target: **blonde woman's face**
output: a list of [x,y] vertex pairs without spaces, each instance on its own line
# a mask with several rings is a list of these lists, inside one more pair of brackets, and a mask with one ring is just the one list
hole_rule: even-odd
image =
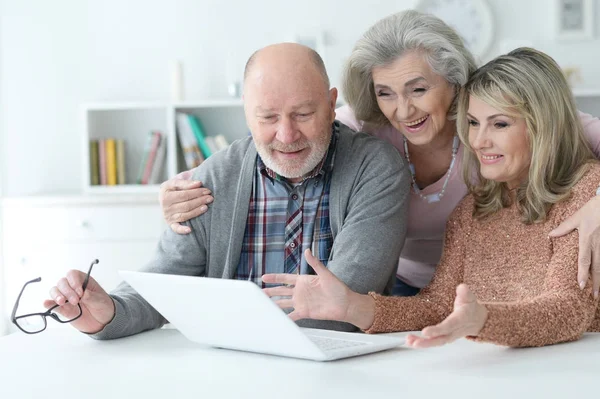
[[505,182],[511,189],[516,187],[527,178],[527,174],[530,166],[531,158],[526,122],[523,118],[508,115],[475,97],[470,96],[468,111],[467,115],[469,128],[469,143],[475,152],[479,162],[481,174],[484,178],[500,182]]
[[443,132],[455,129],[454,124],[448,121],[447,115],[455,94],[453,86],[443,77],[434,73],[422,54],[414,51],[405,54],[389,65],[373,68],[372,73],[375,92],[379,108],[393,126],[403,134],[414,145],[422,145],[430,143]]

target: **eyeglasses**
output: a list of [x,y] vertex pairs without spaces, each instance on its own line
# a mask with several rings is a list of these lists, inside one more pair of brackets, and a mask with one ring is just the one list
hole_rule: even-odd
[[[18,296],[12,311],[11,317],[12,323],[16,325],[22,332],[29,334],[34,334],[39,333],[45,330],[47,326],[46,318],[49,317],[60,323],[70,323],[82,316],[82,309],[80,303],[77,304],[79,312],[77,316],[68,318],[52,311],[61,305],[58,304],[50,308],[46,311],[42,313],[33,313],[15,317],[19,302],[24,291],[28,284],[41,281],[41,276],[25,283]],[[90,265],[88,272],[82,286],[83,293],[85,292],[93,266],[100,262],[96,258]]]

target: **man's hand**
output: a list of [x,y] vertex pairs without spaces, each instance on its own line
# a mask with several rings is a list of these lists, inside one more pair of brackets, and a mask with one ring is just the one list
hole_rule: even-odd
[[287,285],[271,288],[266,288],[262,290],[270,297],[286,297],[275,301],[277,305],[284,309],[294,309],[289,315],[294,321],[307,318],[321,320],[330,320],[351,322],[352,316],[349,311],[354,308],[351,299],[356,295],[341,281],[332,273],[307,249],[304,253],[308,264],[312,267],[317,275],[273,274],[268,274],[261,277],[264,283],[278,283]]
[[600,288],[600,196],[596,196],[589,201],[580,209],[550,233],[550,237],[561,237],[577,229],[579,234],[579,250],[578,273],[577,277],[580,288],[584,290],[591,268],[592,272],[593,295],[596,299],[598,297]]
[[189,227],[179,224],[203,214],[208,210],[207,205],[215,200],[211,195],[211,191],[202,187],[202,182],[189,180],[193,174],[193,170],[183,172],[161,184],[159,195],[159,200],[163,213],[164,219],[173,231],[178,234],[188,234],[192,231]]
[[484,305],[480,304],[475,296],[465,284],[460,284],[456,290],[456,295],[453,312],[442,322],[434,326],[430,326],[423,329],[421,336],[407,335],[406,342],[408,346],[416,348],[425,348],[447,344],[463,337],[473,335],[478,335],[487,320],[488,312]]
[[50,289],[50,299],[44,301],[44,307],[50,308],[58,304],[60,306],[53,310],[68,319],[76,317],[80,312],[76,304],[80,304],[82,311],[82,315],[76,320],[70,323],[75,328],[83,332],[92,334],[100,331],[113,319],[115,312],[115,306],[113,300],[99,284],[90,276],[85,292],[83,289],[83,283],[87,274],[78,270],[70,270],[65,277],[60,279],[56,285]]

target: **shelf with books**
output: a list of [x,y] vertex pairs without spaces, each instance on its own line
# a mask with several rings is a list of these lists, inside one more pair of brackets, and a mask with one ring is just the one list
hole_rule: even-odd
[[[246,136],[248,132],[241,100],[209,100],[205,101],[170,104],[148,103],[101,103],[87,104],[82,107],[83,115],[83,164],[84,168],[83,189],[84,193],[107,194],[146,193],[158,192],[160,183],[170,177],[199,163],[208,156],[226,146],[233,141]],[[198,158],[195,163],[190,157],[189,151],[185,151],[188,159],[184,156],[184,140],[188,146],[193,145]],[[182,140],[182,127],[188,134],[187,139]],[[202,141],[205,146],[201,151],[198,140]]]
[[[150,179],[150,175],[154,172],[154,178],[157,183],[163,181],[167,175],[165,168],[157,164],[156,170],[145,169],[152,138],[159,137],[164,139],[166,145],[169,131],[168,120],[168,110],[166,106],[158,104],[113,104],[91,104],[83,107],[84,138],[83,142],[84,166],[84,192],[89,193],[120,192],[147,192],[148,188],[138,184],[144,175],[146,184]],[[161,152],[157,144],[153,156],[157,159]]]
[[[247,136],[249,131],[246,124],[242,101],[219,101],[213,103],[209,102],[192,104],[177,104],[173,108],[178,148],[186,148],[185,141],[189,145],[196,146],[200,153],[199,158],[202,160],[236,140]],[[178,155],[175,167],[177,171],[186,170],[193,166],[195,162]],[[182,133],[187,133],[188,138],[182,137]]]

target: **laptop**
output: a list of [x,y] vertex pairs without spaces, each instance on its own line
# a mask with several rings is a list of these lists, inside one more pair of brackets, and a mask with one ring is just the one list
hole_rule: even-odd
[[120,275],[147,301],[187,338],[194,342],[213,347],[321,361],[327,361],[367,354],[396,347],[404,343],[404,338],[378,335],[373,335],[304,328],[300,327],[293,321],[255,284],[249,281],[221,279],[126,271],[119,271]]

